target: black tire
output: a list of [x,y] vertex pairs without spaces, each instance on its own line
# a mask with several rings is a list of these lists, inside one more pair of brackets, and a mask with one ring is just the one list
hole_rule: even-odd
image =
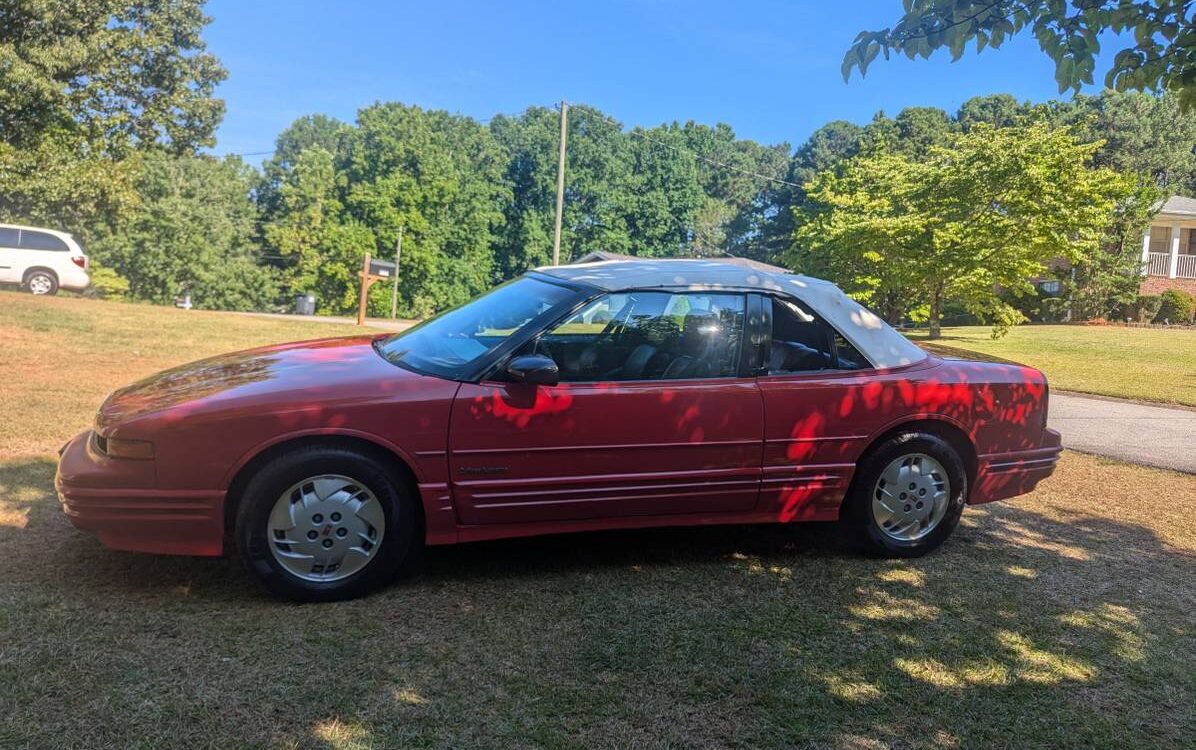
[[[285,453],[260,468],[244,488],[236,513],[235,536],[237,549],[252,578],[274,596],[299,602],[321,602],[348,599],[363,595],[392,581],[397,574],[413,563],[423,542],[423,530],[417,527],[419,517],[411,489],[372,457],[347,447],[314,445]],[[290,487],[318,475],[339,475],[350,478],[373,493],[381,506],[385,520],[381,541],[372,558],[359,570],[343,579],[328,581],[312,581],[301,578],[283,567],[271,551],[267,525],[275,503]]]
[[[849,536],[863,552],[872,556],[891,558],[912,558],[924,555],[940,546],[950,535],[958,524],[968,494],[967,473],[960,455],[949,443],[936,435],[922,432],[908,432],[887,439],[868,454],[860,464],[844,504],[842,522]],[[936,460],[946,470],[949,486],[946,511],[936,526],[924,536],[915,540],[900,540],[883,531],[873,511],[873,496],[880,476],[893,461],[911,454],[924,454]]]
[[[22,286],[33,294],[41,296],[52,296],[56,294],[59,288],[59,283],[55,274],[49,270],[41,269],[34,269],[25,274]],[[40,282],[37,287],[41,288],[41,282],[48,286],[47,291],[34,291],[35,281]]]

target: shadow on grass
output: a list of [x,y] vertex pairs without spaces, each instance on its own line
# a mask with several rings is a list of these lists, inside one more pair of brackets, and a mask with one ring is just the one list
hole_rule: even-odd
[[[0,619],[12,631],[48,633],[30,655],[38,670],[16,668],[0,706],[14,721],[9,740],[35,746],[83,730],[98,745],[203,743],[340,748],[386,746],[720,747],[724,746],[824,748],[1180,746],[1196,731],[1196,636],[1192,629],[1196,557],[1165,545],[1150,528],[1054,502],[1010,503],[968,510],[963,524],[940,552],[916,561],[863,560],[843,547],[833,527],[733,527],[615,532],[505,541],[429,550],[421,576],[361,601],[303,608],[271,602],[255,592],[232,561],[150,557],[109,552],[65,523],[50,490],[52,462],[0,465],[0,507],[25,517],[23,526],[0,525],[0,545],[18,565],[0,584],[0,596],[20,609]],[[88,690],[74,698],[73,664],[63,652],[90,661]],[[64,614],[91,612],[86,630]]]

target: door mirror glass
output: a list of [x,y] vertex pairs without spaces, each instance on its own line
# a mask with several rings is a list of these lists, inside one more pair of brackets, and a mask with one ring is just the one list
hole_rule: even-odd
[[534,385],[553,386],[559,384],[559,372],[556,363],[548,357],[541,355],[524,355],[513,358],[507,366],[506,370],[511,379],[517,382]]

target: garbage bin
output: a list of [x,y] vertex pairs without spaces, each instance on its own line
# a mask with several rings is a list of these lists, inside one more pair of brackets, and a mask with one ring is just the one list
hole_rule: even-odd
[[315,315],[316,299],[313,294],[300,294],[295,296],[294,313],[298,315]]

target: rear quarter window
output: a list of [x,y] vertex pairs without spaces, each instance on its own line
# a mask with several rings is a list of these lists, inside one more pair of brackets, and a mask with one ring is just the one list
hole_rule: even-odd
[[68,252],[69,249],[65,242],[59,238],[46,233],[26,230],[21,230],[20,243],[19,247],[22,249],[52,251],[59,252]]

